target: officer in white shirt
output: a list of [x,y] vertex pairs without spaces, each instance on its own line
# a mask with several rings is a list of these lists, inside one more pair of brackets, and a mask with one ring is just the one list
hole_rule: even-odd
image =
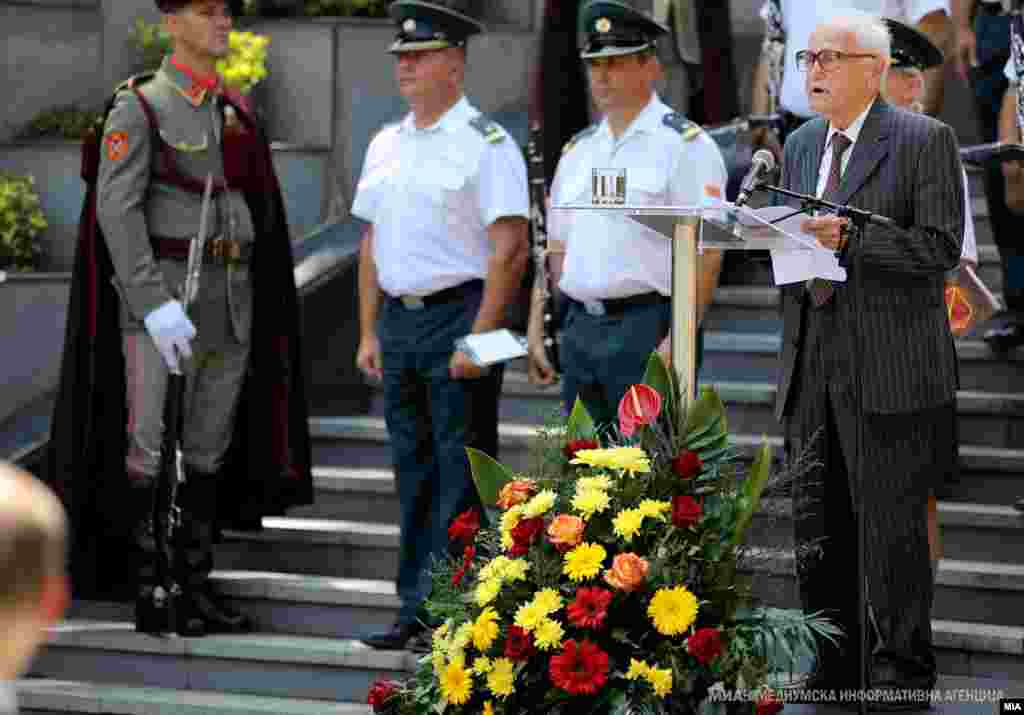
[[401,506],[401,546],[397,588],[402,605],[393,629],[364,639],[373,648],[400,649],[423,630],[421,604],[429,593],[431,556],[445,557],[448,547],[447,528],[453,516],[479,503],[471,478],[465,447],[472,446],[497,456],[497,408],[502,372],[500,367],[484,371],[453,346],[458,337],[501,328],[505,309],[520,287],[527,260],[529,203],[525,160],[515,140],[471,105],[463,93],[467,38],[483,29],[474,19],[439,5],[415,0],[400,0],[389,7],[399,32],[389,51],[395,55],[398,89],[412,110],[404,119],[379,131],[369,146],[351,213],[371,224],[362,246],[359,268],[361,337],[356,364],[369,376],[383,380],[386,415]]
[[[586,36],[581,56],[587,63],[591,95],[606,117],[569,141],[557,168],[551,191],[552,206],[591,202],[594,170],[625,169],[626,203],[656,205],[698,205],[708,193],[722,194],[727,178],[723,157],[714,141],[697,126],[662,103],[652,88],[660,73],[654,40],[668,30],[622,2],[592,0],[580,8],[579,24]],[[549,241],[555,251],[564,245],[564,256],[555,255],[551,274],[569,303],[562,328],[560,355],[563,368],[562,396],[568,409],[579,396],[597,422],[614,421],[618,403],[629,386],[641,380],[649,355],[657,348],[667,359],[671,309],[671,245],[663,236],[618,214],[552,208],[549,218]],[[543,351],[539,285],[535,286],[530,323],[530,372],[534,382],[551,383],[555,374]],[[701,256],[698,314],[702,315],[713,295],[721,262],[721,252],[707,251]]]

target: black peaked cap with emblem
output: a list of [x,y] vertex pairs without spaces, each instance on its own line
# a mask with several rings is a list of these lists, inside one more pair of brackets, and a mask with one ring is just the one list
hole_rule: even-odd
[[[185,7],[195,0],[155,0],[155,4],[160,11],[166,13],[172,13]],[[241,15],[243,10],[243,0],[228,0],[227,4],[233,16],[237,16]]]
[[388,51],[394,53],[464,46],[469,36],[483,32],[484,26],[480,22],[459,11],[434,2],[428,2],[421,0],[398,0],[389,6],[389,12],[398,29],[397,36]]
[[937,47],[921,32],[901,22],[888,18],[884,18],[884,22],[889,30],[891,38],[891,60],[890,67],[895,69],[906,68],[915,68],[924,70],[941,65],[945,59],[941,50]]
[[668,28],[652,19],[646,14],[623,2],[615,0],[590,0],[581,6],[578,17],[579,30],[583,37],[583,45],[579,56],[584,59],[625,55],[638,53],[653,47],[657,38],[669,32]]

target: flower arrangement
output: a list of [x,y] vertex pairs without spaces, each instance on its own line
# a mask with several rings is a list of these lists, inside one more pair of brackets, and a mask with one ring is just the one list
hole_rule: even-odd
[[563,429],[545,435],[548,457],[527,475],[517,475],[483,453],[468,449],[474,480],[492,526],[483,529],[475,509],[460,515],[448,529],[455,557],[436,565],[428,611],[444,623],[433,631],[432,649],[409,682],[378,681],[367,698],[375,712],[396,715],[436,713],[687,713],[725,711],[725,697],[713,705],[708,692],[741,691],[758,694],[747,711],[765,715],[782,708],[771,686],[773,674],[791,670],[796,660],[815,653],[817,638],[834,639],[839,629],[816,614],[752,606],[749,581],[740,568],[755,551],[744,546],[744,535],[770,481],[770,447],[763,445],[747,475],[737,474],[721,399],[709,388],[686,410],[681,409],[676,379],[654,353],[642,383],[631,387],[619,405],[618,429],[601,434],[578,400]]
[[0,269],[27,270],[34,270],[39,268],[43,256],[41,246],[36,239],[40,232],[47,228],[48,223],[41,209],[38,195],[35,190],[33,177],[0,173]]

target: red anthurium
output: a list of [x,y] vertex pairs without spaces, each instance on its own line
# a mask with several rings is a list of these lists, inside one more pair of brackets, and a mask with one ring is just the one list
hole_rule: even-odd
[[654,422],[660,413],[662,400],[657,390],[645,384],[635,384],[628,389],[619,404],[618,411],[620,430],[624,436],[631,437],[637,428]]

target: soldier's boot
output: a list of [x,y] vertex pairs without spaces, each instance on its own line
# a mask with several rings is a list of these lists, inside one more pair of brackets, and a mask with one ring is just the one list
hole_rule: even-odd
[[[162,573],[154,529],[153,514],[155,488],[151,478],[142,478],[131,474],[128,499],[133,521],[132,534],[137,562],[137,588],[135,608],[135,628],[137,632],[160,635],[186,630],[201,631],[203,623],[196,619],[190,619],[182,612],[181,589],[173,575],[173,557],[170,543],[165,544],[164,561],[168,568],[167,574]],[[160,528],[166,528],[166,522],[160,519]],[[170,583],[165,580],[164,575],[171,576]]]
[[253,630],[253,622],[249,617],[232,608],[214,593],[209,578],[213,563],[213,540],[217,493],[215,476],[202,473],[188,466],[186,474],[186,483],[181,487],[179,502],[182,515],[182,524],[179,532],[176,573],[183,590],[183,608],[190,616],[203,620],[206,632],[213,633],[246,633]]

